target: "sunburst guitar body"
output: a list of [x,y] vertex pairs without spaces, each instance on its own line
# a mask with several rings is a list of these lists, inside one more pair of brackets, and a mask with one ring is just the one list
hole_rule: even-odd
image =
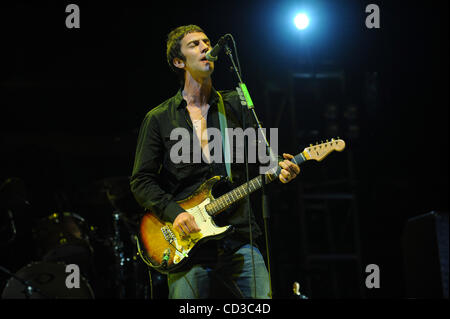
[[166,273],[174,271],[182,266],[187,261],[189,256],[201,243],[211,239],[220,239],[228,233],[232,231],[232,226],[218,227],[215,223],[212,216],[206,211],[206,206],[215,200],[212,194],[212,188],[222,177],[215,176],[204,183],[189,197],[181,201],[177,202],[185,211],[191,214],[194,218],[201,231],[196,233],[192,233],[182,237],[178,232],[174,230],[171,222],[163,221],[151,212],[147,212],[142,218],[140,226],[140,239],[145,249],[145,257],[147,262],[150,262],[153,267],[161,272]]

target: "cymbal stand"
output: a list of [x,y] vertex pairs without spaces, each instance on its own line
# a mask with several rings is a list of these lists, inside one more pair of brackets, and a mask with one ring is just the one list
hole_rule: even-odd
[[9,222],[10,223],[6,226],[2,226],[2,228],[0,228],[0,233],[4,231],[5,229],[10,228],[11,235],[5,243],[2,242],[1,245],[8,245],[14,241],[17,235],[16,225],[15,223],[14,216],[12,210],[8,208],[7,211]]
[[126,294],[125,283],[125,264],[126,260],[124,250],[124,244],[121,238],[121,233],[119,224],[121,219],[122,213],[116,210],[112,213],[113,221],[113,233],[112,244],[113,252],[115,259],[115,267],[116,275],[115,280],[116,286],[118,290],[118,298],[121,299],[125,298]]

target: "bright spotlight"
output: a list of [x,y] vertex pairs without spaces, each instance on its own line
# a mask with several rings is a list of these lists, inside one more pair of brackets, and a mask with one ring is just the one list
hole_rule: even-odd
[[294,22],[296,26],[299,30],[302,30],[308,27],[309,23],[309,19],[307,15],[303,13],[298,13],[294,19]]

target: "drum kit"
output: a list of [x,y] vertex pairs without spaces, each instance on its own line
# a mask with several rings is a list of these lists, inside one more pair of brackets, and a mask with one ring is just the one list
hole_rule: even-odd
[[[151,270],[140,258],[137,249],[137,234],[139,222],[143,211],[135,201],[130,191],[128,177],[115,177],[104,179],[94,183],[89,201],[103,201],[109,205],[109,213],[101,226],[92,224],[79,214],[73,212],[63,211],[54,212],[44,217],[37,218],[32,222],[30,235],[31,243],[23,241],[13,249],[32,251],[31,260],[14,273],[1,264],[7,261],[0,261],[0,274],[4,276],[5,282],[0,281],[1,299],[41,299],[54,298],[63,299],[67,298],[96,299],[110,298],[125,299],[165,299],[166,287],[164,276]],[[32,206],[18,189],[23,182],[18,179],[8,179],[0,187],[0,209],[7,223],[0,230],[1,237],[0,248],[13,247],[19,228],[16,221],[21,216],[15,216],[19,202],[22,206]],[[76,265],[79,270],[79,285],[75,288],[67,286],[67,281],[70,274],[67,270],[67,265]],[[161,293],[154,294],[154,290]]]

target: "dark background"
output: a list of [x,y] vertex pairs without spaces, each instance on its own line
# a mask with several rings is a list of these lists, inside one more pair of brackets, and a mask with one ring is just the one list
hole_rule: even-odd
[[[208,1],[144,4],[76,1],[81,10],[81,29],[67,29],[65,8],[70,2],[47,1],[2,3],[0,9],[1,54],[0,91],[1,115],[0,180],[14,177],[21,180],[30,206],[16,208],[18,236],[13,244],[3,245],[0,264],[14,272],[36,259],[29,232],[36,221],[53,213],[67,211],[79,214],[98,228],[99,236],[110,237],[112,208],[103,189],[105,179],[130,176],[132,168],[138,130],[145,113],[178,91],[178,81],[166,65],[165,40],[169,31],[178,25],[197,24],[203,28],[214,44],[222,34],[231,33],[236,41],[244,78],[264,127],[279,127],[279,151],[296,154],[311,143],[339,136],[347,142],[345,152],[332,154],[321,163],[305,163],[300,176],[292,183],[271,188],[271,217],[269,222],[272,280],[275,299],[290,296],[292,282],[298,280],[310,298],[406,298],[402,235],[408,219],[434,211],[448,213],[448,1],[435,1],[418,4],[398,1]],[[360,268],[350,261],[338,263],[324,261],[319,265],[308,265],[305,258],[310,250],[320,253],[349,253],[360,247]],[[222,53],[213,77],[217,89],[233,89],[237,82],[229,70],[229,59]],[[365,265],[378,264],[381,276],[380,289],[368,289],[364,287]],[[365,6],[375,2],[381,11],[381,29],[367,29]],[[311,13],[311,26],[302,33],[294,28],[293,17],[302,8]],[[352,194],[353,200],[308,201],[304,194]],[[8,200],[2,197],[2,237],[6,242],[8,235],[5,204]],[[298,74],[343,74],[342,78],[304,79],[298,75]],[[308,204],[327,205],[329,212],[308,210]],[[260,225],[259,194],[254,200]],[[103,272],[106,281],[114,276],[112,272]],[[1,275],[1,287],[8,277]],[[335,237],[329,242],[330,228]],[[331,214],[329,229],[326,214]],[[340,181],[330,186],[326,181]]]

